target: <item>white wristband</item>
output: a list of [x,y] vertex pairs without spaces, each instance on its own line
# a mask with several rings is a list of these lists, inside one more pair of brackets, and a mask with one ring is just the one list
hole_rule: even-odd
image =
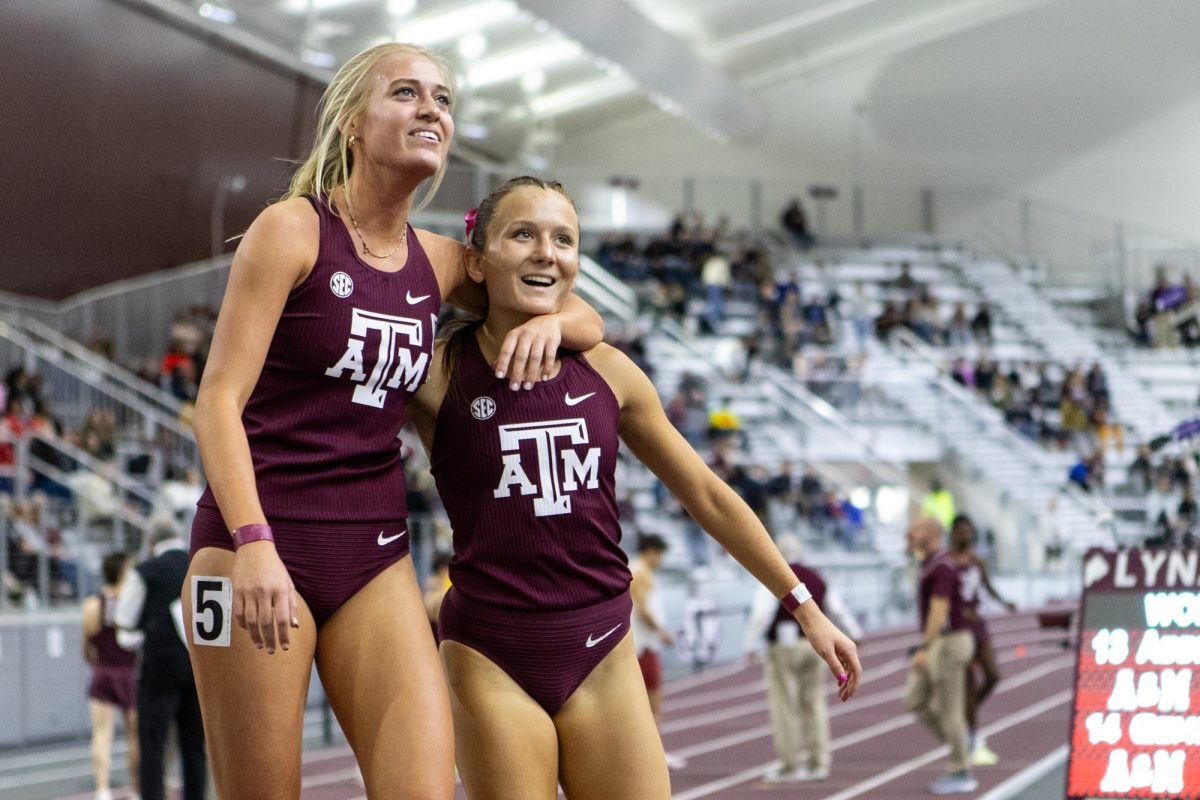
[[781,598],[781,602],[785,609],[790,613],[794,613],[799,606],[813,597],[803,582],[801,582],[785,596]]

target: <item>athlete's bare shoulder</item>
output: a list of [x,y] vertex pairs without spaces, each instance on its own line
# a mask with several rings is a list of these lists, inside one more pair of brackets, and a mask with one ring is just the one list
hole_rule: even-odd
[[238,265],[245,264],[257,273],[266,270],[273,272],[279,271],[294,286],[306,278],[316,261],[319,250],[319,219],[315,210],[306,198],[298,197],[272,204],[263,210],[255,219],[239,244],[235,259]]
[[414,233],[435,271],[444,300],[465,280],[465,263],[464,258],[465,246],[457,240],[422,229],[414,229]]
[[617,348],[603,342],[581,353],[588,362],[604,379],[617,398],[620,406],[625,408],[629,400],[649,395],[657,398],[653,385],[645,374],[630,357]]

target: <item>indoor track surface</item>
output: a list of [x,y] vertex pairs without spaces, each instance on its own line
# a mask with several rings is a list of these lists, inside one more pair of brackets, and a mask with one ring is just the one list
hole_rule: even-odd
[[[859,646],[865,675],[857,695],[844,705],[836,700],[832,675],[829,680],[830,712],[833,740],[833,770],[829,779],[820,783],[768,786],[760,778],[775,766],[761,666],[734,662],[666,684],[662,735],[669,753],[687,759],[687,766],[671,774],[674,800],[768,800],[773,797],[806,800],[904,800],[931,797],[926,787],[943,769],[947,750],[903,708],[902,694],[908,660],[907,649],[918,640],[914,630],[871,635]],[[990,746],[1000,757],[999,765],[975,769],[981,787],[969,797],[997,800],[1022,796],[1018,773],[1032,766],[1060,760],[1067,737],[1074,661],[1061,629],[1040,629],[1035,613],[993,619],[990,626],[1003,679],[981,713],[981,725]],[[90,768],[86,742],[0,754],[0,796],[8,800],[91,799]],[[322,745],[320,715],[310,713],[304,762],[304,800],[347,800],[364,797],[349,748],[344,744]],[[122,749],[114,759],[116,785],[125,785]],[[127,796],[126,790],[115,790],[117,800]]]

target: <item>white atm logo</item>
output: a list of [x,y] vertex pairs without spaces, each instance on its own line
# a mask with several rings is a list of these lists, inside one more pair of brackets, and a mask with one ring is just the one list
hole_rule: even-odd
[[[522,496],[537,495],[533,502],[534,514],[538,517],[571,513],[571,499],[565,493],[576,491],[581,485],[590,490],[598,487],[600,447],[589,448],[582,461],[573,446],[588,443],[588,432],[584,418],[555,421],[513,424],[499,426],[501,449],[504,453],[502,474],[494,498],[508,498],[515,485]],[[521,463],[520,443],[527,440],[535,441],[538,466],[536,484],[531,481]]]
[[[346,351],[335,365],[326,370],[325,374],[334,378],[343,378],[348,371],[349,379],[359,384],[355,387],[352,399],[354,403],[380,408],[384,406],[389,389],[395,389],[403,385],[410,392],[416,391],[425,378],[430,354],[421,351],[415,361],[409,346],[420,347],[424,340],[419,320],[354,309],[352,317],[351,336],[348,340]],[[364,349],[368,335],[373,331],[379,334],[377,358],[369,376],[365,371]]]

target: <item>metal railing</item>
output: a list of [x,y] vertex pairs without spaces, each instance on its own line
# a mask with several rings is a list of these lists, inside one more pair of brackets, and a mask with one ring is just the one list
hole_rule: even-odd
[[53,414],[69,427],[76,429],[82,427],[89,414],[97,410],[112,413],[117,435],[128,442],[161,452],[166,461],[179,467],[200,466],[199,451],[192,430],[178,419],[178,404],[172,410],[146,386],[137,391],[126,383],[133,377],[115,379],[116,369],[104,369],[103,359],[81,359],[75,348],[62,349],[5,319],[0,319],[0,363],[22,364],[41,379],[45,395],[54,398]]

